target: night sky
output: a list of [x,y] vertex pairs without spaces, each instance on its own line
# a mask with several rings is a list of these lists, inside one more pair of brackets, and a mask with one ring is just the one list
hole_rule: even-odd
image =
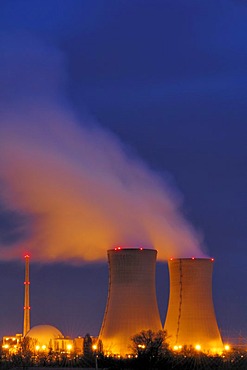
[[50,324],[57,326],[65,335],[98,335],[105,308],[108,279],[106,250],[114,245],[156,247],[161,257],[157,266],[157,293],[161,316],[164,323],[168,294],[168,278],[167,265],[163,260],[169,256],[210,256],[215,257],[213,291],[217,319],[224,338],[247,336],[246,246],[247,242],[247,144],[247,42],[247,2],[243,0],[148,0],[115,1],[77,0],[1,0],[0,7],[0,261],[1,296],[0,305],[0,336],[22,332],[23,304],[24,252],[31,251],[31,325]]

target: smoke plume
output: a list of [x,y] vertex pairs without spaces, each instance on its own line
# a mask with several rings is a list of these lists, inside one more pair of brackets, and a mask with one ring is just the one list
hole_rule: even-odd
[[58,51],[51,48],[26,35],[16,38],[6,36],[1,39],[0,84],[2,88],[0,101],[0,259],[12,259],[20,257],[23,251],[29,250],[34,259],[39,261],[86,260],[104,259],[107,249],[119,245],[126,247],[152,247],[158,249],[159,258],[165,259],[171,256],[181,256],[202,255],[200,248],[200,239],[194,229],[184,218],[181,211],[181,197],[165,183],[164,179],[153,171],[144,163],[129,152],[116,136],[88,118],[83,121],[77,118],[66,97],[66,66],[63,55]]

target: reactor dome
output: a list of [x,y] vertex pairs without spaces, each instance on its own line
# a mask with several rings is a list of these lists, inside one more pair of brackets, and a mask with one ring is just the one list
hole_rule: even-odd
[[43,349],[54,348],[54,345],[55,339],[62,338],[64,338],[63,334],[55,327],[50,325],[37,325],[30,329],[26,336],[36,341],[35,342],[36,347],[39,347]]

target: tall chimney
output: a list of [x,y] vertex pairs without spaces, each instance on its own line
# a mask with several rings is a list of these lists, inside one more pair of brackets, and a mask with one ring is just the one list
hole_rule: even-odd
[[25,255],[25,272],[24,291],[24,311],[23,330],[23,337],[25,337],[25,336],[30,329],[30,307],[29,288],[30,284],[29,275],[29,260],[30,256],[28,255],[29,254]]
[[119,247],[108,251],[109,275],[109,279],[108,298],[104,317],[99,337],[103,344],[103,348],[105,353],[120,355],[124,356],[131,353],[131,337],[143,330],[150,329],[154,331],[162,330],[162,326],[156,299],[155,275],[157,250],[138,248],[140,249],[123,249]]
[[196,258],[169,259],[168,263],[170,279],[170,294],[167,314],[164,328],[167,332],[171,346],[175,349],[185,345],[194,347],[197,350],[201,350],[207,352],[220,352],[224,349],[220,333],[218,327],[214,310],[212,294],[212,285],[213,259],[203,258]]

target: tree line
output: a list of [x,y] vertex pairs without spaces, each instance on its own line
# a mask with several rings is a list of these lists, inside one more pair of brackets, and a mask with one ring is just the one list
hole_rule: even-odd
[[19,352],[15,354],[8,356],[2,352],[1,357],[0,369],[5,370],[15,368],[27,369],[30,367],[59,367],[92,368],[96,369],[121,370],[125,369],[132,370],[164,370],[168,369],[181,370],[191,369],[200,370],[228,370],[247,369],[247,351],[233,350],[214,356],[200,352],[189,346],[185,346],[178,351],[173,351],[169,348],[167,335],[166,331],[161,330],[157,332],[150,330],[142,331],[131,338],[130,355],[126,358],[120,358],[112,356],[104,356],[102,342],[97,347],[97,349],[93,349],[92,341],[89,333],[85,337],[83,355],[61,353],[57,353],[51,350],[45,353],[34,354],[31,348],[32,343],[28,343],[28,339],[23,342]]

